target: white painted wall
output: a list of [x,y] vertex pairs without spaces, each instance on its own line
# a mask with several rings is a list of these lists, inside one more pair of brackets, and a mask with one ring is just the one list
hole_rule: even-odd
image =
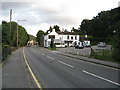
[[[52,32],[45,36],[44,37],[44,47],[49,47],[50,45],[51,39],[49,39],[49,35],[55,35],[55,39],[59,39],[65,42],[66,41],[71,41],[73,42],[69,42],[69,46],[74,45],[72,44],[76,41],[78,44],[79,40],[79,35],[66,35],[59,34],[55,32],[55,30],[54,28]],[[67,37],[69,36],[69,40]],[[70,38],[73,37],[73,39]],[[76,36],[77,39],[75,39]]]

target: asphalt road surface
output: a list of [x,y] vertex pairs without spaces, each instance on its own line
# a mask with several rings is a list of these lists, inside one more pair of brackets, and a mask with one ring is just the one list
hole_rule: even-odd
[[101,66],[87,62],[86,62],[79,60],[71,58],[57,54],[56,51],[50,51],[46,49],[34,46],[32,47],[25,47],[24,50],[24,55],[37,79],[40,83],[43,89],[44,88],[116,88],[120,87],[119,79],[118,76],[119,70],[113,68]]

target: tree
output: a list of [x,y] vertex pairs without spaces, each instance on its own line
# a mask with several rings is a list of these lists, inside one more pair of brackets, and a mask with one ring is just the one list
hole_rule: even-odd
[[44,40],[42,39],[45,37],[43,37],[45,33],[43,32],[45,31],[40,30],[38,31],[36,37],[37,35],[36,40],[38,42],[39,46],[43,46],[44,41],[43,43]]
[[50,26],[49,30],[47,30],[45,34],[49,34],[47,33],[52,32],[52,26]]
[[[10,32],[9,25],[10,27],[10,22],[2,21],[2,40],[3,44],[5,44],[10,45],[10,41],[11,43],[11,47],[16,47],[17,45],[16,46],[17,40],[17,34],[16,36],[17,32],[17,30],[16,26],[17,28],[17,23],[15,22],[11,22],[12,27],[11,28],[11,34]],[[24,27],[23,27],[19,25],[18,26],[18,32],[19,40],[18,38],[19,46],[25,46],[27,43],[29,38],[27,33]]]
[[112,42],[113,48],[113,57],[115,60],[119,60],[120,63],[120,54],[119,56],[120,52],[120,20],[117,24],[117,28],[115,34],[114,32],[115,35],[113,37],[113,44]]
[[60,28],[59,30],[60,27],[58,25],[54,25],[54,27],[52,28],[54,28],[56,32],[60,32]]
[[80,29],[82,34],[86,34],[87,31],[87,34],[90,34],[89,29],[90,29],[89,24],[90,26],[90,20],[86,19],[85,19],[81,22]]
[[1,24],[2,28],[2,43],[5,44],[10,45],[10,31],[8,25],[8,23],[6,21],[2,21],[2,26]]
[[67,28],[66,30],[65,28],[64,32],[68,32]]
[[86,31],[88,35],[92,35],[95,39],[96,38],[97,41],[106,41],[104,42],[111,40],[108,38],[106,38],[112,36],[113,34],[113,29],[114,31],[117,27],[116,26],[117,23],[120,19],[120,7],[106,11],[101,11],[100,14],[99,12],[97,16],[93,17],[93,19],[89,20],[88,19],[84,19],[81,23],[80,27],[80,31],[84,34],[85,30]]
[[18,35],[19,33],[18,37],[19,35],[18,40],[18,45],[21,46],[25,46],[29,40],[29,36],[26,31],[24,27],[20,26],[19,27]]
[[[16,26],[17,28],[17,23],[15,22],[11,22],[11,27],[12,25],[11,29],[11,33],[10,30],[10,22],[2,21],[2,25],[1,23],[0,28],[2,28],[2,60],[4,60],[10,53],[11,55],[11,47],[16,47],[17,45],[16,46],[17,40],[17,38],[16,40],[17,36],[17,31]],[[18,25],[18,32],[19,36],[18,34],[19,37],[18,42],[19,42],[19,46],[25,46],[27,44],[28,40],[28,35],[24,27]]]
[[79,30],[74,28],[74,26],[71,31],[72,32],[79,32]]

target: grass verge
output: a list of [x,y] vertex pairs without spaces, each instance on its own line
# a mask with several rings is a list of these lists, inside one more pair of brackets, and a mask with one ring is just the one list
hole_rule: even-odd
[[55,48],[48,48],[46,49],[53,50],[58,50]]
[[111,50],[101,50],[97,52],[92,52],[90,56],[90,58],[94,58],[100,60],[109,61],[113,62],[120,63],[120,61],[115,60],[112,56],[113,51]]

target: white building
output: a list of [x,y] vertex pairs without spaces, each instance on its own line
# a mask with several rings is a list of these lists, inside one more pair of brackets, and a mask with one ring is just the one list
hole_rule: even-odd
[[51,40],[53,39],[53,41],[56,47],[62,47],[69,46],[73,46],[79,42],[79,35],[75,34],[77,33],[71,32],[55,32],[55,29],[53,29],[53,31],[47,35],[44,36],[44,47],[50,47]]

